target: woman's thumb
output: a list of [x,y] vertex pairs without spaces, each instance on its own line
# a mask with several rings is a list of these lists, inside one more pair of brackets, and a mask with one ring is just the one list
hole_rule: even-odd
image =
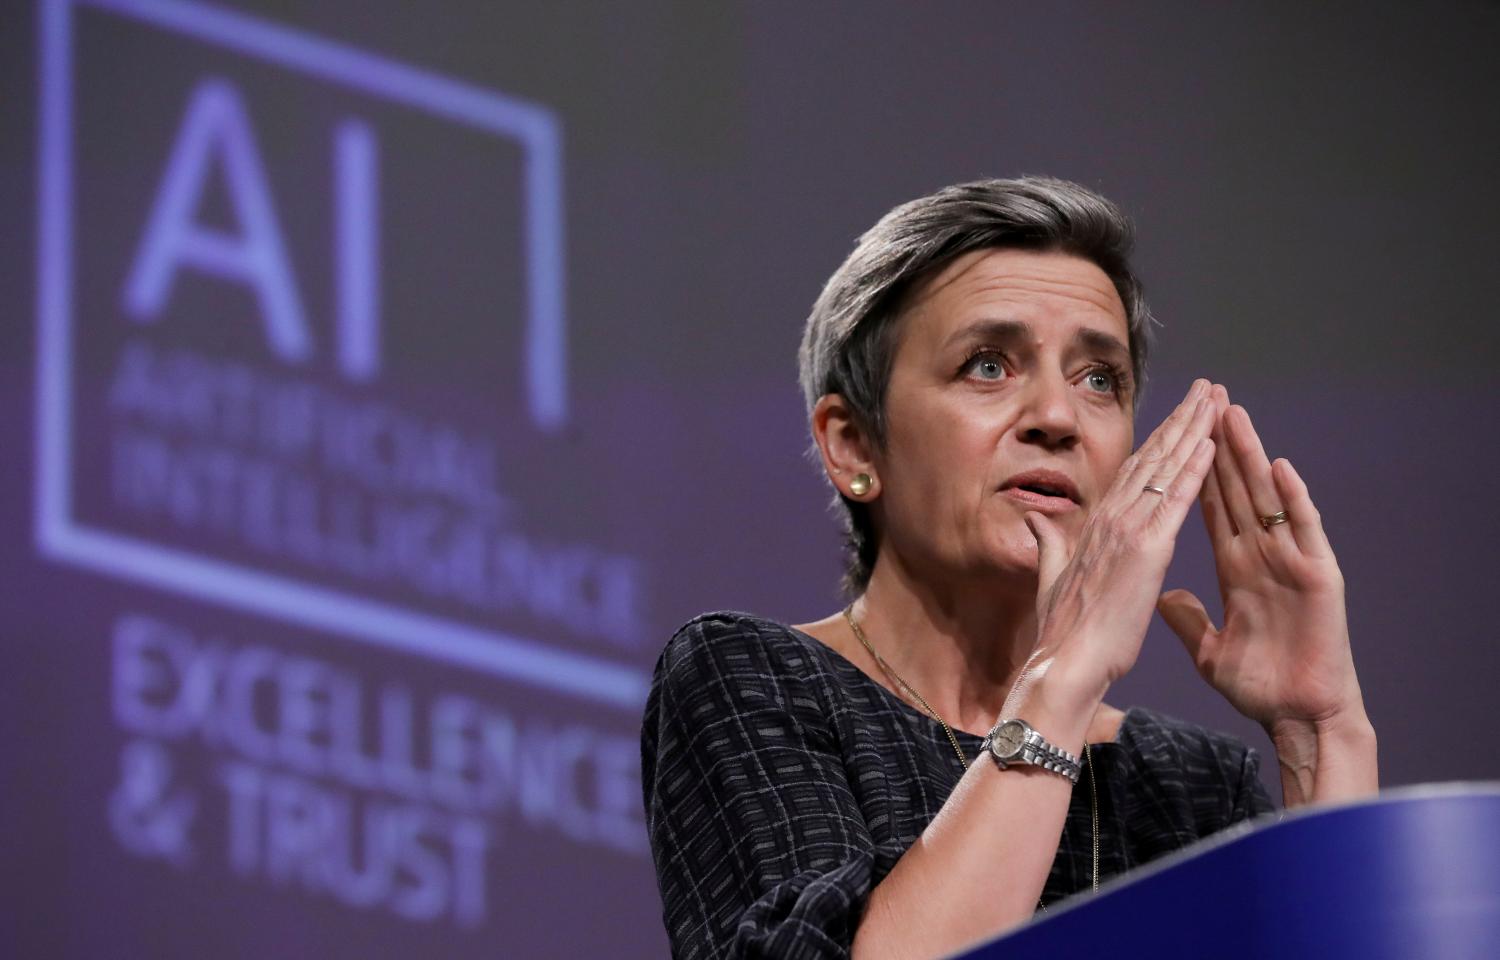
[[1211,661],[1214,655],[1217,632],[1202,602],[1191,592],[1181,589],[1164,592],[1158,600],[1158,611],[1173,631],[1182,641],[1195,662],[1201,666]]
[[1038,595],[1043,596],[1051,588],[1069,558],[1065,538],[1059,529],[1044,515],[1032,512],[1023,515],[1023,519],[1037,541],[1038,553]]

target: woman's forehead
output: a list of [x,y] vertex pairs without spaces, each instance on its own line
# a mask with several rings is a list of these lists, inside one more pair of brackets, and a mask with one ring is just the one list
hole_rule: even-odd
[[975,251],[958,257],[918,284],[906,302],[903,339],[944,340],[956,329],[979,318],[1022,320],[1040,328],[1054,322],[1071,328],[1081,322],[1124,340],[1128,335],[1125,308],[1112,281],[1096,263],[1064,252],[1005,249]]

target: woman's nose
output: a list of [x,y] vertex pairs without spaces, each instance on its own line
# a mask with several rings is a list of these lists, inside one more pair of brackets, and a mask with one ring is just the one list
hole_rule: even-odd
[[1028,387],[1024,400],[1025,404],[1016,427],[1022,441],[1051,447],[1068,448],[1078,441],[1078,422],[1071,385],[1060,375],[1034,377]]

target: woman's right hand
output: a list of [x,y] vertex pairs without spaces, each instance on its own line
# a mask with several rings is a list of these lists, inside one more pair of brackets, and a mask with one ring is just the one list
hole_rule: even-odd
[[[1110,685],[1133,667],[1157,603],[1179,530],[1214,460],[1214,442],[1209,438],[1217,413],[1208,380],[1196,380],[1181,403],[1121,467],[1106,494],[1090,512],[1073,546],[1059,527],[1040,513],[1027,513],[1024,518],[1038,541],[1037,646],[1018,680],[1013,697],[1045,676],[1048,689],[1060,688],[1077,698],[1080,706],[1099,702]],[[1163,494],[1145,490],[1147,484],[1163,489]]]

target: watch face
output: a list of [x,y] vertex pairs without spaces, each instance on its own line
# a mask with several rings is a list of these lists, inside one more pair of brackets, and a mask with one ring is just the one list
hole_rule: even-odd
[[1003,724],[995,731],[992,749],[996,755],[1005,758],[1013,757],[1017,755],[1024,741],[1026,731],[1024,725],[1018,721],[1012,720]]

